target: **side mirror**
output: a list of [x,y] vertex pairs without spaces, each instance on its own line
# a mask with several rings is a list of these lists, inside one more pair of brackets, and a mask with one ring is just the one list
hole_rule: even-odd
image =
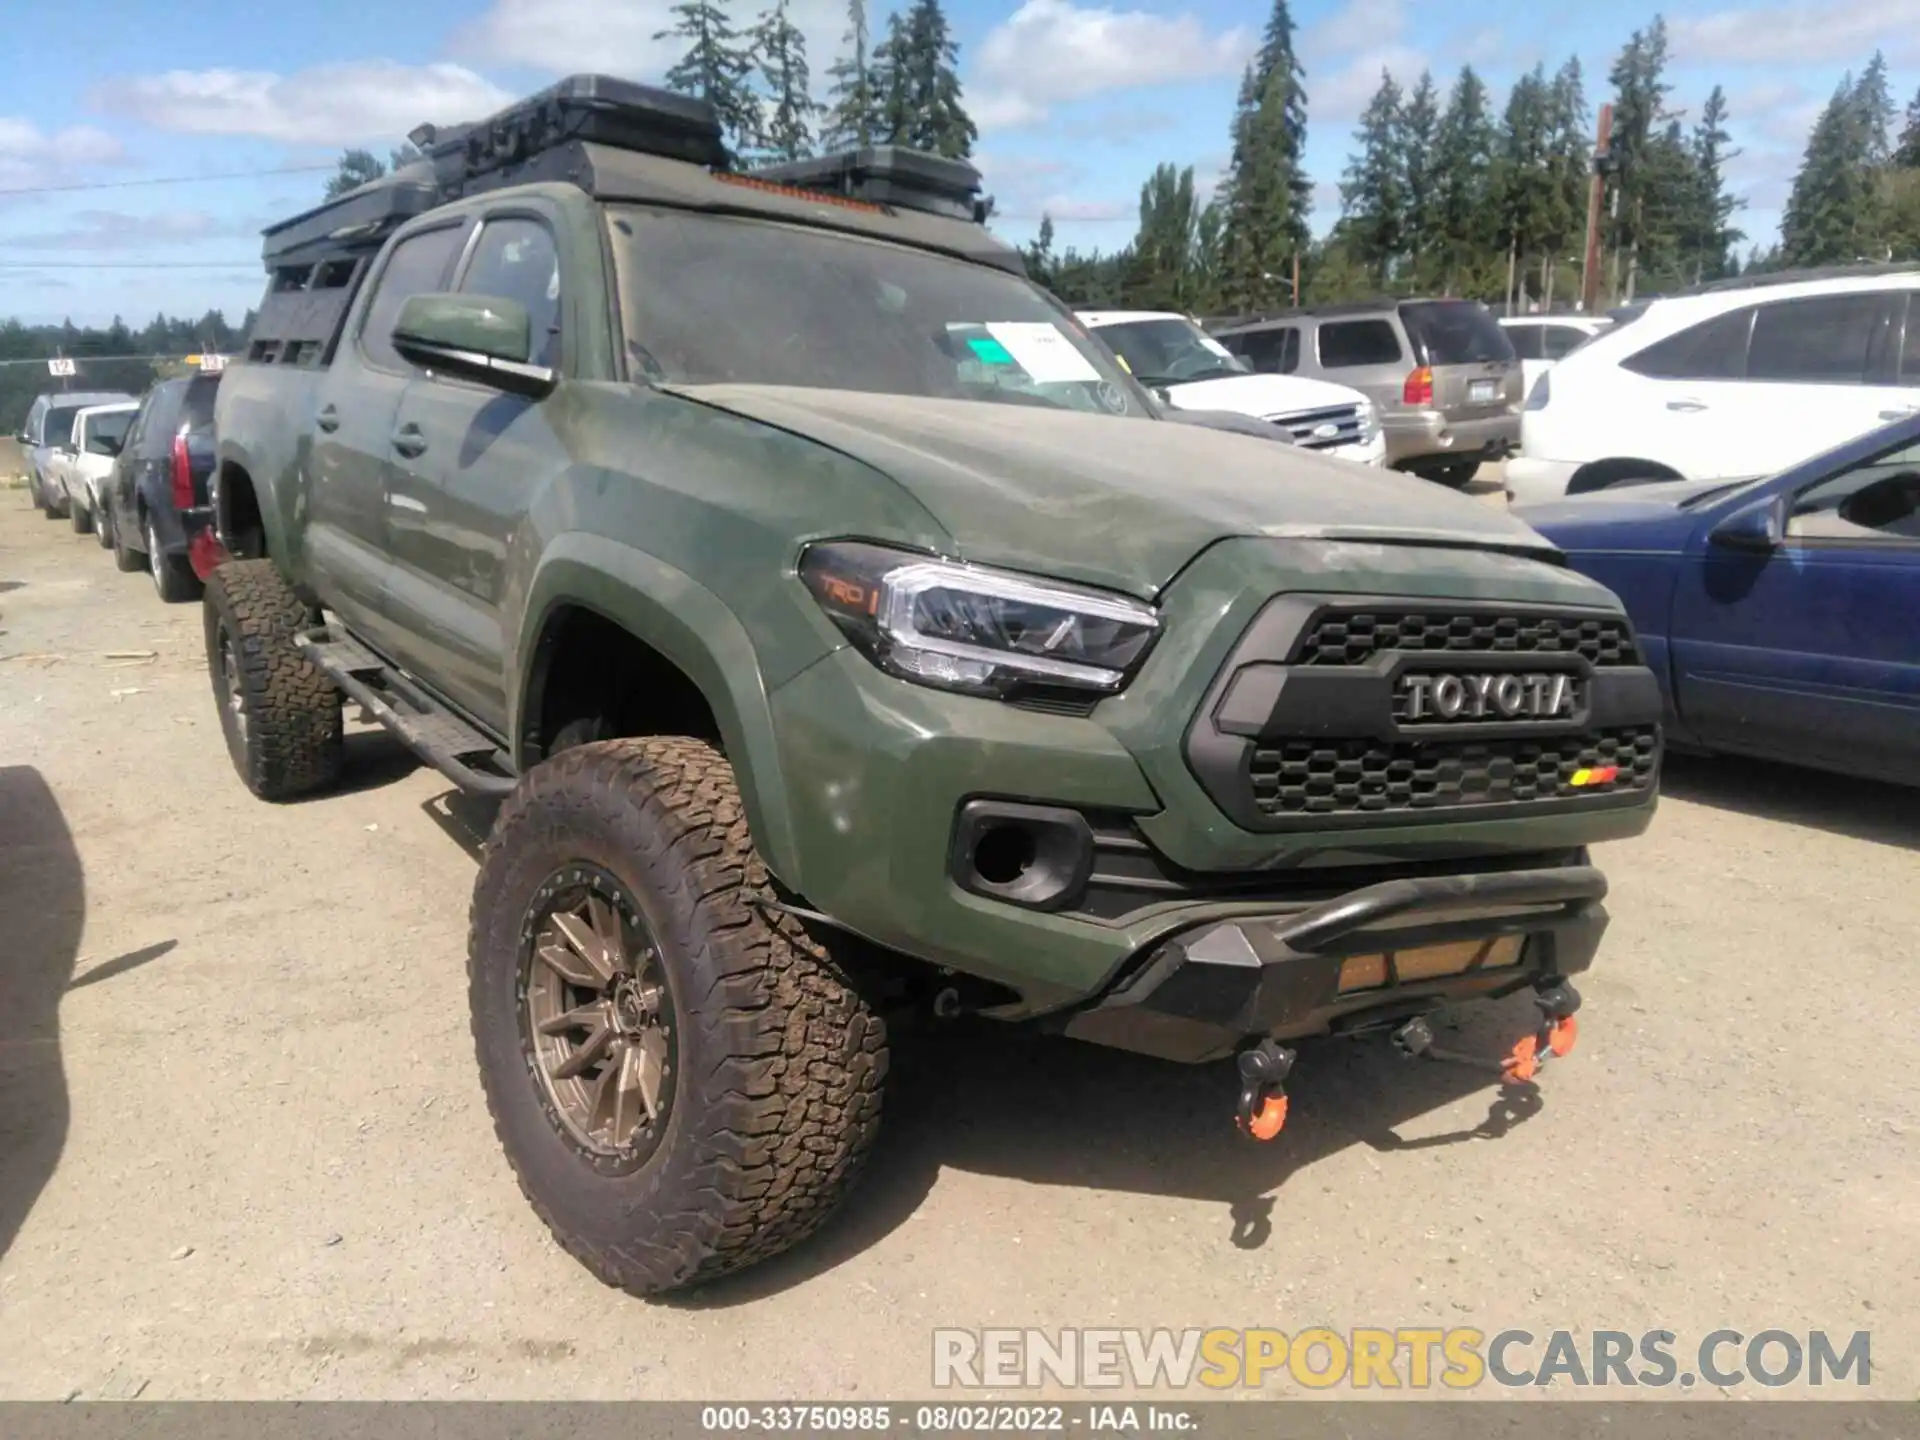
[[31,448],[32,444],[29,434],[24,428],[15,434],[14,439],[17,444],[24,448]]
[[1781,497],[1775,496],[1736,511],[1721,521],[1709,534],[1710,543],[1725,548],[1754,553],[1769,553],[1779,548],[1784,538],[1783,506]]
[[529,316],[524,306],[506,298],[432,292],[413,296],[405,300],[391,336],[396,350],[415,365],[537,399],[552,391],[558,377],[551,368],[533,364]]

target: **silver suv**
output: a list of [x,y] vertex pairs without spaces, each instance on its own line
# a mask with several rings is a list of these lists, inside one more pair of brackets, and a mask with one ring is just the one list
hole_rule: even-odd
[[1441,299],[1340,304],[1213,324],[1212,335],[1257,371],[1320,378],[1359,389],[1375,402],[1384,436],[1387,464],[1454,487],[1465,485],[1483,462],[1501,458],[1517,447],[1524,394],[1522,365],[1492,312],[1475,300]]

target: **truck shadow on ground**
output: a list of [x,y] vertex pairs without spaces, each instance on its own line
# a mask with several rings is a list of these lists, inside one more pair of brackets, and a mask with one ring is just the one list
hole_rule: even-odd
[[1662,764],[1661,793],[1672,798],[1765,819],[1813,828],[1859,840],[1911,849],[1920,849],[1920,809],[1901,800],[1908,792],[1876,781],[1738,757],[1669,754]]
[[75,967],[86,910],[84,873],[77,849],[58,802],[37,769],[0,766],[0,921],[8,936],[0,952],[0,1257],[4,1257],[59,1162],[68,1132],[69,1102],[59,1039],[59,1006]]
[[[982,1021],[953,1023],[899,1045],[883,1132],[865,1175],[840,1214],[803,1245],[750,1271],[666,1302],[686,1308],[725,1308],[755,1301],[820,1276],[884,1239],[921,1207],[944,1168],[1033,1183],[1179,1198],[1214,1207],[1198,1218],[1224,1248],[1261,1249],[1274,1235],[1274,1211],[1288,1186],[1315,1163],[1355,1145],[1368,1146],[1389,1167],[1396,1152],[1498,1140],[1544,1108],[1535,1086],[1500,1086],[1491,1070],[1402,1058],[1383,1041],[1307,1041],[1289,1084],[1291,1114],[1282,1135],[1266,1145],[1246,1140],[1234,1127],[1237,1077],[1229,1064],[1183,1067]],[[1536,1014],[1528,997],[1518,996],[1452,1014],[1442,1043],[1493,1059],[1531,1026]],[[1485,1117],[1459,1129],[1419,1125],[1420,1117],[1476,1094],[1486,1096]]]

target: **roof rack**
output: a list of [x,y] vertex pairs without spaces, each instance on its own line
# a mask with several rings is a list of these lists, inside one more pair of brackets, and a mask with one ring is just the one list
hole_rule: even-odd
[[1732,290],[1836,279],[1865,278],[1920,272],[1920,262],[1873,262],[1863,261],[1850,263],[1767,272],[1724,278],[1672,292],[1673,297],[1714,293]]
[[711,105],[699,99],[602,75],[573,75],[483,120],[463,124],[418,126],[409,136],[423,158],[264,231],[263,257],[271,270],[360,251],[374,252],[400,224],[429,209],[475,191],[547,179],[578,179],[581,169],[578,144],[595,144],[718,168],[727,161],[721,129]]
[[984,223],[987,205],[980,197],[982,177],[970,163],[896,145],[867,146],[815,159],[759,166],[745,172],[749,178],[795,188],[818,191],[872,204],[912,210],[975,223]]

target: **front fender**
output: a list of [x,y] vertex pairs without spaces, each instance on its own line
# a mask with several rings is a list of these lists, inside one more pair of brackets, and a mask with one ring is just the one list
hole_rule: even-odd
[[701,691],[714,715],[739,785],[756,845],[769,869],[794,891],[804,890],[791,810],[782,773],[767,690],[758,655],[743,622],[721,598],[683,572],[642,551],[594,533],[569,532],[553,539],[533,576],[525,613],[532,621],[519,633],[516,673],[523,678],[508,721],[515,740],[515,765],[522,773],[542,758],[531,751],[527,718],[533,705],[537,650],[556,611],[569,605],[588,609],[617,624],[679,668]]

